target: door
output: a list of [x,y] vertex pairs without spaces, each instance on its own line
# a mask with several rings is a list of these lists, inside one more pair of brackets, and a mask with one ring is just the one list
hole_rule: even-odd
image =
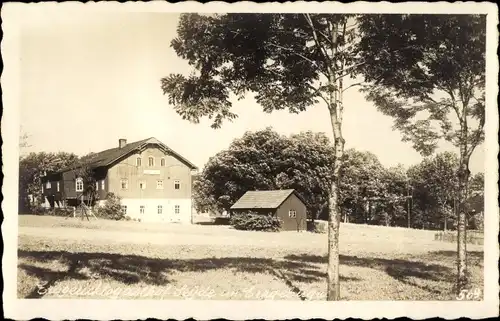
[[175,203],[172,207],[172,212],[171,221],[177,223],[181,221],[181,210],[180,205],[176,204]]
[[158,221],[163,222],[167,221],[166,218],[166,216],[169,214],[164,210],[166,210],[164,206],[162,205],[158,205],[157,207],[157,211]]

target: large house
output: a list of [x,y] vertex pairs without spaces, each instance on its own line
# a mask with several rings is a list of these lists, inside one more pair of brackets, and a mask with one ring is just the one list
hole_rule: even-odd
[[306,230],[307,226],[307,211],[303,197],[293,189],[287,189],[285,190],[248,191],[237,201],[230,208],[232,214],[245,213],[251,212],[263,215],[271,215],[279,218],[282,222],[281,230]]
[[108,193],[113,193],[121,198],[122,209],[128,217],[142,221],[165,222],[191,222],[192,204],[192,173],[197,170],[196,166],[155,138],[149,138],[128,144],[125,139],[120,139],[117,147],[93,154],[77,165],[66,168],[56,173],[50,173],[42,179],[42,189],[44,198],[53,207],[76,206],[84,197],[84,182],[78,173],[81,166],[91,167],[95,180],[99,206],[104,202]]

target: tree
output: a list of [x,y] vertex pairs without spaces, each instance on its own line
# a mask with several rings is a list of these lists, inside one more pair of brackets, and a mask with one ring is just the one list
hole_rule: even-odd
[[291,135],[287,147],[282,150],[280,163],[278,169],[280,173],[276,177],[276,187],[279,189],[294,189],[303,197],[308,213],[308,218],[312,220],[319,218],[323,219],[328,218],[328,211],[329,189],[332,179],[332,174],[331,170],[334,162],[334,151],[328,138],[325,134],[308,131],[299,134]]
[[246,132],[241,139],[236,139],[230,144],[229,148],[218,153],[209,159],[203,170],[198,177],[195,186],[196,203],[219,212],[226,211],[248,190],[264,190],[276,188],[275,180],[277,160],[283,158],[279,156],[279,151],[284,149],[284,138],[270,129],[256,132]]
[[340,187],[339,202],[344,212],[344,220],[356,223],[365,223],[371,222],[369,198],[381,197],[383,192],[383,179],[385,169],[374,153],[358,151],[353,149],[350,149],[345,152],[340,172],[339,189]]
[[469,220],[470,224],[474,229],[479,230],[483,230],[484,226],[484,173],[480,172],[472,176],[469,183],[469,189],[468,206],[471,210],[471,216]]
[[81,179],[83,183],[83,190],[79,196],[77,197],[81,197],[81,201],[87,201],[87,205],[93,206],[96,200],[98,200],[97,183],[95,176],[95,172],[93,168],[85,163],[80,163],[82,164],[75,169],[75,177]]
[[467,283],[466,236],[466,219],[467,213],[466,202],[469,177],[469,160],[475,148],[483,141],[485,116],[485,53],[486,15],[367,15],[360,19],[361,40],[358,53],[366,63],[359,70],[369,84],[367,90],[368,96],[382,112],[395,118],[395,127],[403,133],[404,140],[411,141],[416,149],[424,155],[430,155],[436,148],[439,141],[444,140],[452,143],[459,149],[458,184],[458,230],[457,291],[464,289]]
[[383,189],[384,201],[382,204],[381,209],[384,214],[384,219],[386,219],[386,225],[406,227],[411,228],[410,222],[411,206],[413,200],[410,194],[411,190],[406,170],[401,164],[384,170],[383,181]]
[[195,181],[194,192],[195,203],[197,207],[211,209],[219,212],[226,211],[248,190],[295,189],[303,198],[308,209],[308,216],[313,219],[317,218],[328,201],[328,195],[326,187],[330,184],[331,176],[331,167],[333,160],[333,152],[328,139],[324,134],[307,132],[287,137],[280,135],[269,128],[264,130],[253,132],[247,132],[243,137],[232,142],[228,149],[220,152],[210,159],[202,172]]
[[355,22],[346,14],[226,14],[202,15],[189,13],[181,15],[177,30],[178,36],[170,43],[177,55],[186,60],[196,70],[190,75],[172,74],[162,79],[162,89],[177,113],[185,119],[195,122],[205,116],[213,120],[212,127],[219,128],[224,119],[233,119],[238,116],[231,112],[230,93],[240,99],[244,98],[246,93],[254,93],[256,101],[268,112],[287,108],[291,113],[298,113],[322,101],[329,112],[332,128],[335,160],[332,169],[333,178],[329,191],[328,255],[327,284],[327,300],[340,300],[339,269],[339,236],[340,210],[338,200],[338,177],[345,141],[342,134],[343,104],[344,80],[358,65],[352,52],[354,41]]
[[456,223],[456,218],[453,212],[458,185],[457,171],[459,161],[456,153],[447,152],[437,154],[433,157],[427,157],[420,163],[409,168],[408,173],[415,196],[416,211],[422,213],[427,213],[433,216],[427,217],[422,219],[422,223],[425,224],[424,228],[439,229],[441,228],[446,231],[449,227],[448,222]]
[[478,194],[483,195],[484,195],[484,174],[483,172],[479,172],[472,176],[471,177],[469,185],[469,191],[471,196]]
[[[42,184],[41,179],[43,176],[52,172],[56,172],[73,164],[78,158],[76,154],[63,152],[53,153],[40,152],[36,153],[32,152],[25,156],[20,158],[19,163],[19,207],[20,211],[31,211],[31,205],[34,203],[40,203],[42,200]],[[33,202],[30,201],[30,194]]]

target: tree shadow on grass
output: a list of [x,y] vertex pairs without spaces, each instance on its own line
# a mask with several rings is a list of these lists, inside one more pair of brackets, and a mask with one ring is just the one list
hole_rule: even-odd
[[[49,263],[54,262],[64,263],[69,269],[64,272],[54,271],[24,263],[18,266],[23,269],[29,274],[34,276],[46,284],[41,293],[39,287],[27,296],[31,298],[40,298],[45,294],[47,289],[58,281],[72,279],[82,280],[89,279],[97,275],[101,278],[109,278],[125,284],[145,283],[151,285],[164,285],[172,283],[168,276],[175,272],[205,272],[220,269],[230,269],[234,272],[243,272],[257,274],[269,274],[282,281],[302,300],[307,299],[299,287],[300,283],[307,283],[322,281],[327,277],[321,266],[305,262],[300,262],[292,260],[279,260],[263,258],[237,257],[190,259],[186,260],[178,259],[169,259],[149,258],[144,256],[86,252],[80,253],[74,253],[63,251],[32,251],[18,250],[19,259],[25,259],[29,262]],[[360,281],[356,278],[340,278],[344,281]]]
[[[408,260],[397,259],[374,258],[340,255],[340,264],[343,265],[369,268],[383,271],[398,281],[405,284],[416,287],[434,294],[441,294],[442,292],[416,281],[417,280],[440,282],[445,282],[453,286],[456,280],[456,270],[445,265],[433,263],[425,263],[431,261],[438,262],[442,260],[449,260],[457,255],[455,251],[434,251],[423,255],[414,257]],[[318,264],[327,264],[327,257],[316,255],[302,254],[300,255],[290,255],[285,257],[285,259],[298,262],[306,262]],[[477,251],[468,251],[469,262],[473,261],[482,262],[483,252]]]
[[54,271],[50,269],[38,267],[26,264],[20,264],[19,267],[25,270],[27,274],[36,276],[41,278],[40,282],[36,286],[25,298],[28,299],[40,298],[46,293],[46,289],[48,289],[52,286],[58,281],[67,278],[75,279],[80,280],[88,280],[88,277],[80,273],[76,273],[77,264],[71,264],[67,271]]

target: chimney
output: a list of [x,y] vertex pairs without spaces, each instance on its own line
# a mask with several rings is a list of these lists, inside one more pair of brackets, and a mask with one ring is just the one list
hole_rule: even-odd
[[122,138],[120,139],[119,140],[119,148],[122,148],[126,146],[127,142],[127,140]]

